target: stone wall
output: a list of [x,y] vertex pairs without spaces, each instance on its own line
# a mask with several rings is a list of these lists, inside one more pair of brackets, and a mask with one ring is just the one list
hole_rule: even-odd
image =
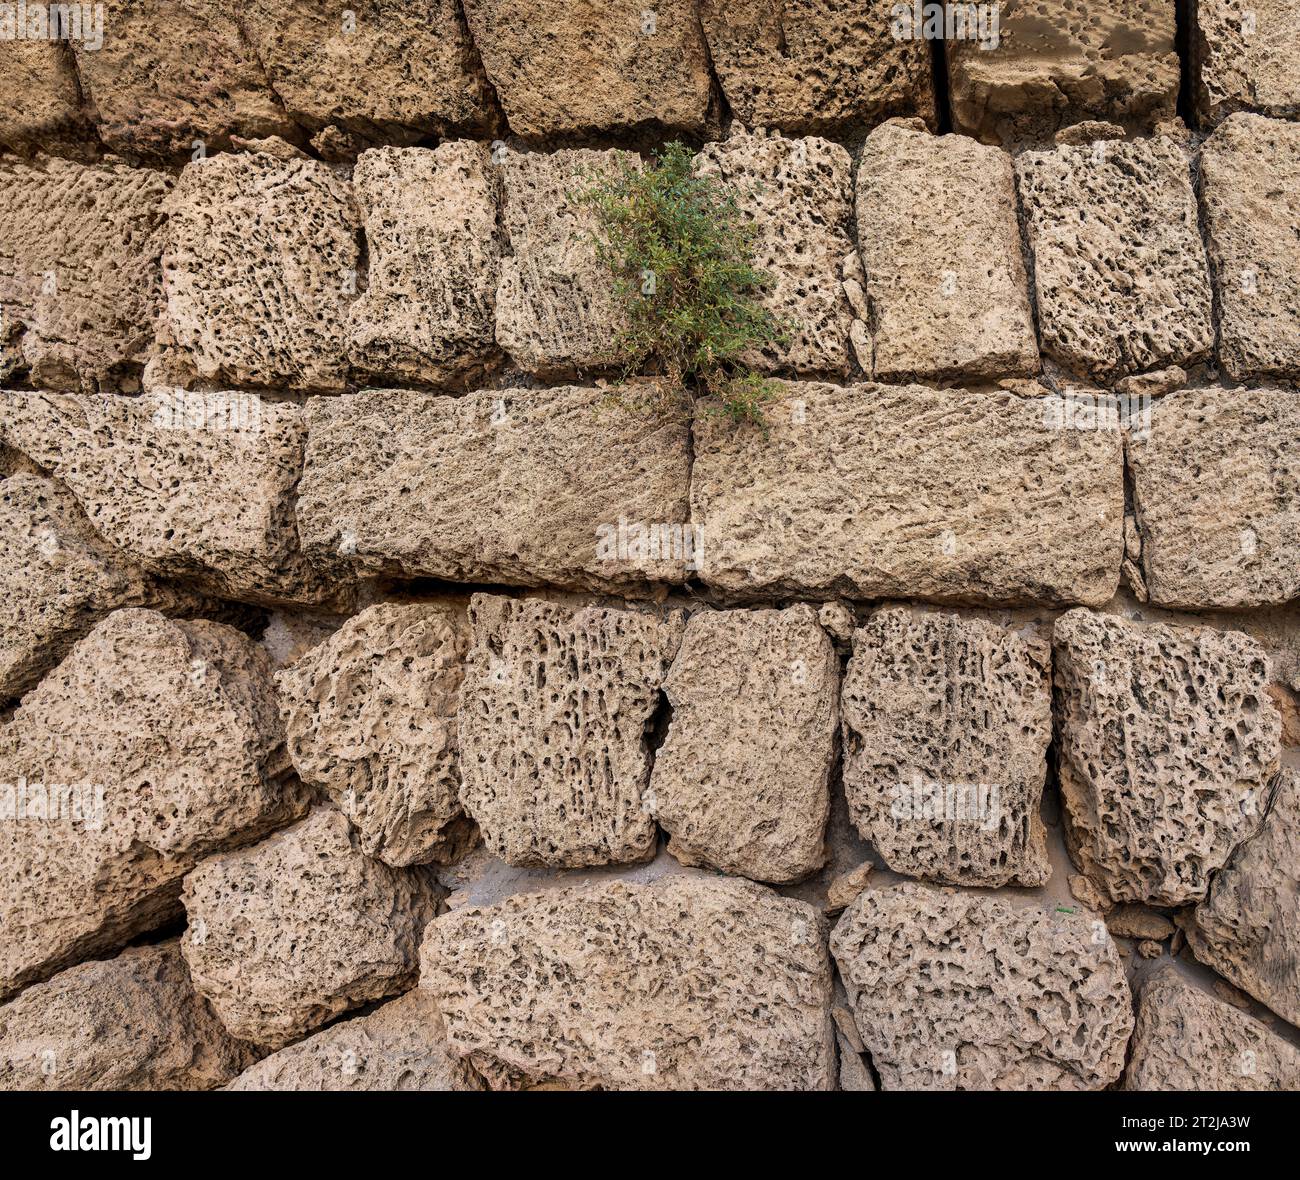
[[[0,1081],[2,1088],[369,1089],[635,1088],[892,1089],[1300,1088],[1300,104],[1300,3],[1259,2],[1246,31],[1232,5],[1200,0],[1179,36],[1173,0],[1004,2],[998,28],[952,30],[938,52],[876,0],[635,0],[368,0],[355,4],[113,0],[75,37],[0,27]],[[785,337],[747,360],[774,383],[762,428],[731,423],[705,398],[684,418],[646,413],[646,374],[620,373],[620,305],[575,192],[588,179],[675,137],[737,198]]]

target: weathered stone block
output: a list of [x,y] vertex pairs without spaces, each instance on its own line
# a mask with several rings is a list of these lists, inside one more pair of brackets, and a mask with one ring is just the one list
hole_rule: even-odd
[[230,1080],[257,1060],[255,1048],[234,1039],[194,990],[176,940],[127,949],[114,959],[82,963],[31,987],[0,1009],[0,1090],[104,1090],[109,1091],[210,1090]]
[[782,381],[765,409],[767,432],[739,430],[711,414],[696,419],[691,519],[701,538],[700,578],[730,596],[788,594],[821,598],[918,598],[945,601],[1103,603],[1116,591],[1122,554],[1123,480],[1119,432],[1051,429],[1046,399],[998,392],[862,385],[848,387]]
[[852,820],[894,871],[948,884],[1041,886],[1050,878],[1045,829],[1039,814],[1052,732],[1049,643],[980,619],[886,607],[857,630],[843,688],[844,788]]
[[159,261],[163,246],[164,206],[174,181],[167,173],[112,164],[84,165],[62,160],[46,160],[34,164],[0,163],[0,375],[26,367],[32,384],[47,388],[76,389],[115,385],[145,359],[161,306]]
[[166,338],[177,346],[200,380],[221,384],[300,389],[339,389],[346,383],[346,311],[358,287],[358,221],[350,186],[318,161],[259,154],[223,154],[185,168],[170,201],[163,266]]
[[0,947],[0,997],[91,955],[114,949],[176,916],[180,880],[204,855],[252,839],[302,813],[303,791],[284,778],[287,766],[269,662],[262,650],[234,628],[210,622],[172,622],[149,610],[118,610],[92,631],[25,699],[0,731],[0,799],[15,817],[0,826],[0,924],[6,932]]
[[686,514],[690,433],[685,423],[662,421],[610,402],[600,388],[483,391],[461,397],[432,397],[406,391],[368,391],[354,396],[312,399],[305,413],[309,431],[304,474],[299,487],[298,526],[306,554],[322,566],[333,560],[361,570],[470,582],[583,587],[643,587],[647,581],[682,581],[697,552]]
[[895,114],[920,115],[932,123],[935,116],[929,44],[921,38],[899,39],[893,35],[892,16],[896,5],[883,0],[788,0],[777,7],[763,0],[701,0],[700,12],[711,58],[734,116],[748,127],[773,127],[791,133],[845,135]]
[[4,70],[0,80],[0,146],[27,156],[42,151],[54,154],[87,154],[92,135],[81,108],[81,97],[71,51],[60,41],[6,40],[3,49]]
[[860,1032],[885,1090],[1102,1090],[1119,1078],[1133,1021],[1129,990],[1118,952],[1102,922],[1086,912],[1066,914],[1031,906],[1018,908],[992,895],[904,883],[888,889],[868,889],[848,908],[831,933],[830,943]]
[[486,846],[510,865],[576,867],[649,860],[653,854],[658,831],[643,798],[651,770],[647,736],[668,668],[682,639],[684,619],[679,611],[666,615],[593,606],[575,608],[536,599],[517,600],[476,593],[469,608],[475,643],[467,661],[459,717],[461,753],[461,803],[481,828]]
[[362,153],[352,176],[364,223],[369,260],[367,288],[349,312],[349,354],[354,370],[366,378],[393,382],[458,383],[481,376],[495,354],[495,301],[501,266],[502,243],[498,229],[498,182],[486,148],[470,141],[444,143],[435,150],[382,148]]
[[708,55],[693,0],[660,0],[650,8],[641,0],[464,0],[470,31],[514,134],[528,138],[651,129],[699,133],[705,128],[712,102]]
[[246,850],[210,857],[186,877],[183,898],[189,922],[181,944],[197,991],[210,1001],[224,1024],[238,1038],[279,1049],[349,1009],[405,991],[415,984],[420,933],[436,913],[442,892],[426,869],[396,870],[361,853],[342,813],[319,806],[299,823]]
[[1059,737],[1058,770],[1070,850],[1076,864],[1115,901],[1177,906],[1204,899],[1211,874],[1224,867],[1237,844],[1257,831],[1268,783],[1279,765],[1281,720],[1265,688],[1269,680],[1268,658],[1259,644],[1240,632],[1137,624],[1076,609],[1058,618],[1054,628],[1056,702]]
[[475,1071],[451,1052],[438,1006],[430,994],[417,988],[365,1015],[342,1021],[264,1059],[241,1074],[225,1089],[235,1091],[478,1091],[487,1088]]
[[192,155],[199,140],[208,152],[229,147],[232,134],[248,138],[294,135],[295,129],[270,86],[258,57],[241,30],[240,18],[223,0],[107,0],[104,7],[102,47],[92,48],[88,41],[72,41],[81,86],[97,117],[99,136],[110,149],[130,155],[170,158]]
[[1203,145],[1201,153],[1201,189],[1209,254],[1219,308],[1219,364],[1233,380],[1268,379],[1300,380],[1300,254],[1295,245],[1300,216],[1300,124],[1243,113],[1230,116]]
[[1258,1021],[1195,987],[1167,965],[1145,982],[1140,995],[1131,1059],[1123,1088],[1131,1091],[1289,1091],[1300,1089],[1300,1051]]
[[458,796],[460,782],[456,715],[470,633],[462,615],[449,607],[383,604],[363,610],[277,678],[290,755],[303,781],[322,787],[355,828],[362,852],[397,867],[456,858],[474,831],[463,815]]
[[1161,137],[1129,142],[1098,141],[1090,146],[1065,145],[1049,151],[1024,153],[1016,159],[1017,180],[1032,254],[1043,350],[1068,368],[1104,381],[1172,365],[1185,365],[1209,359],[1215,341],[1209,278],[1187,159],[1182,148],[1171,139]]
[[840,283],[843,259],[854,251],[848,228],[851,215],[850,157],[844,148],[819,138],[792,139],[740,131],[721,143],[707,145],[696,159],[697,173],[720,179],[733,194],[740,216],[754,231],[753,263],[771,282],[762,300],[783,329],[787,339],[755,350],[741,360],[759,371],[819,374],[845,374],[849,363],[848,331],[854,315]]
[[825,862],[824,835],[830,804],[828,782],[834,760],[839,661],[811,606],[801,605],[781,611],[703,611],[691,617],[663,688],[674,714],[656,758],[648,798],[653,815],[671,836],[668,851],[684,864],[700,864],[763,881],[788,882],[808,876]]
[[1213,879],[1207,899],[1196,908],[1192,920],[1183,925],[1194,955],[1292,1023],[1300,1023],[1300,879],[1300,776],[1291,768],[1282,771],[1265,806],[1262,826],[1257,837],[1240,845],[1224,869]]
[[[1167,0],[1114,0],[1106,4],[1069,0],[1000,0],[998,27],[977,25],[964,36],[947,37],[950,96],[955,129],[989,141],[1049,138],[1056,129],[1088,120],[1104,120],[1136,130],[1150,130],[1159,120],[1174,117],[1180,81],[1180,65],[1175,46],[1175,5]],[[954,4],[947,7],[956,14],[973,6]]]
[[1127,445],[1143,578],[1149,600],[1163,606],[1192,608],[1233,608],[1285,603],[1300,596],[1300,399],[1285,390],[1186,391],[1162,399],[1152,412],[1150,432],[1130,438]]
[[892,121],[876,129],[865,141],[857,173],[856,194],[858,238],[873,315],[874,375],[881,380],[932,380],[1029,375],[1039,370],[1039,359],[1020,241],[1011,157],[960,135],[932,136],[917,122]]
[[1295,0],[1254,0],[1246,7],[1234,0],[1196,0],[1192,38],[1192,52],[1196,81],[1196,107],[1201,126],[1212,127],[1234,111],[1249,110],[1277,117],[1300,116],[1300,46],[1295,33],[1300,20],[1300,4]]
[[830,965],[815,909],[749,882],[678,877],[645,886],[618,882],[509,899],[496,906],[455,910],[429,925],[421,952],[421,987],[433,994],[446,1020],[451,1048],[480,1068],[494,1088],[554,1082],[577,1088],[687,1090],[827,1090],[834,1075]]

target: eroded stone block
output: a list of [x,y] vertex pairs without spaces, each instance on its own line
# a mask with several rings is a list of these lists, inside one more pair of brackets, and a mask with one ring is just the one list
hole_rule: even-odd
[[815,909],[752,883],[722,879],[671,878],[648,886],[613,883],[510,898],[498,905],[455,910],[430,924],[421,951],[421,987],[433,994],[446,1020],[451,1048],[481,1069],[494,1088],[554,1082],[577,1088],[687,1090],[830,1090],[834,1071],[830,966]]
[[6,40],[2,50],[4,68],[0,80],[0,146],[29,156],[41,151],[55,154],[87,154],[92,135],[81,108],[81,98],[71,52],[64,42],[44,40]]
[[1199,0],[1194,7],[1195,23],[1192,32],[1192,50],[1196,81],[1196,107],[1202,126],[1212,127],[1233,111],[1250,110],[1273,116],[1294,117],[1300,114],[1300,44],[1295,33],[1300,22],[1300,4],[1295,0],[1253,0],[1246,6],[1235,0]]
[[1237,845],[1258,829],[1268,783],[1279,765],[1281,720],[1266,690],[1270,672],[1264,648],[1241,632],[1140,624],[1076,609],[1058,618],[1054,628],[1056,702],[1059,736],[1058,771],[1071,853],[1076,864],[1115,901],[1177,906],[1204,899],[1211,874],[1224,867]]
[[857,630],[843,688],[844,788],[852,820],[894,871],[948,884],[1042,886],[1050,876],[1045,829],[1039,814],[1052,732],[1049,643],[980,619],[886,607]]
[[318,806],[303,821],[250,848],[208,858],[186,877],[183,898],[189,922],[181,943],[197,991],[209,1000],[226,1027],[238,1038],[279,1049],[351,1008],[403,992],[415,984],[420,934],[436,913],[443,892],[427,869],[396,870],[361,853],[343,814]]
[[671,836],[668,851],[684,864],[700,864],[763,881],[788,882],[806,877],[825,863],[824,834],[830,803],[828,785],[835,749],[838,659],[811,606],[801,605],[781,611],[703,611],[691,617],[663,688],[674,713],[666,736],[656,755],[649,798],[652,814]]
[[1101,921],[1086,911],[1068,914],[1032,906],[1019,908],[993,895],[905,883],[886,889],[867,889],[848,908],[831,933],[830,948],[840,970],[859,1031],[885,1090],[1102,1090],[1119,1078],[1133,1021],[1129,989],[1117,950]]
[[647,736],[669,666],[680,643],[685,621],[679,611],[663,617],[649,611],[617,610],[595,605],[576,608],[537,599],[518,600],[476,593],[469,609],[474,642],[466,667],[459,714],[462,806],[479,825],[487,847],[511,865],[573,867],[643,861],[652,856],[658,831],[643,798],[651,770]]

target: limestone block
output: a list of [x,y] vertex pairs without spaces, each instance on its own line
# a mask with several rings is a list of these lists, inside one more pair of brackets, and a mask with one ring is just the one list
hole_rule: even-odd
[[87,152],[92,135],[81,108],[81,98],[71,51],[60,41],[11,40],[4,43],[4,70],[0,80],[0,146],[27,156],[42,151],[54,154],[81,154]]
[[1300,116],[1300,44],[1295,33],[1300,20],[1300,4],[1295,0],[1252,0],[1248,6],[1233,0],[1199,0],[1195,6],[1191,45],[1195,75],[1197,115],[1203,127],[1213,127],[1233,111],[1248,110],[1279,117]]

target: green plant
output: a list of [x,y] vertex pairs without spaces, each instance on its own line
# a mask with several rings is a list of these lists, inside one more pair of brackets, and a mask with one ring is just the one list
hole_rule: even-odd
[[699,394],[716,396],[722,412],[735,421],[763,424],[763,403],[773,395],[772,384],[746,369],[742,358],[749,350],[784,339],[780,324],[760,299],[770,280],[754,266],[754,230],[745,221],[733,194],[719,178],[694,174],[690,149],[676,140],[666,145],[645,168],[629,158],[613,171],[587,177],[589,186],[576,196],[596,213],[598,228],[594,238],[600,259],[611,271],[626,323],[616,342],[626,377],[652,366],[668,378],[669,387],[690,400]]

